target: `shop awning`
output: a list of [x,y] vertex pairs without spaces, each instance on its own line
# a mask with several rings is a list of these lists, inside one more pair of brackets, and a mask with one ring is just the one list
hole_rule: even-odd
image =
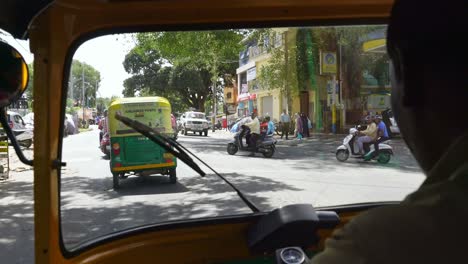
[[238,98],[237,102],[241,102],[245,101],[254,100],[258,97],[257,96],[256,94],[244,93],[245,94],[240,94],[238,97]]

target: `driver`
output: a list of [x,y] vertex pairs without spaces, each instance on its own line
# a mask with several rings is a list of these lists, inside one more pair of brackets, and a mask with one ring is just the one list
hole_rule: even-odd
[[467,66],[468,52],[466,41],[462,36],[467,32],[466,1],[453,0],[439,1],[411,0],[396,0],[392,12],[388,30],[387,47],[391,61],[392,77],[392,107],[403,137],[409,148],[427,177],[418,190],[408,196],[399,204],[385,206],[369,210],[354,218],[330,237],[325,243],[324,251],[316,255],[311,262],[316,264],[351,263],[461,263],[466,261],[466,244],[468,232],[468,160],[468,122],[459,122],[459,117],[468,116],[466,104],[468,97]]
[[256,143],[259,137],[260,133],[260,123],[257,117],[257,115],[255,111],[253,113],[252,111],[251,117],[252,121],[245,123],[245,127],[246,126],[250,128],[250,148],[252,148],[252,152],[248,155],[250,156],[254,156],[255,154],[256,147]]

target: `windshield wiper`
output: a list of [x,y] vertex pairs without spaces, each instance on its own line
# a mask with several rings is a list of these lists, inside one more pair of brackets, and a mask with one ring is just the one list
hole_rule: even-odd
[[238,195],[249,208],[255,213],[260,211],[237,187],[202,160],[182,145],[173,139],[169,137],[162,134],[148,126],[136,120],[134,120],[116,113],[115,118],[148,138],[165,149],[167,151],[172,154],[186,164],[191,168],[200,174],[203,178],[206,174],[193,160],[188,154],[190,154],[207,167],[228,184]]

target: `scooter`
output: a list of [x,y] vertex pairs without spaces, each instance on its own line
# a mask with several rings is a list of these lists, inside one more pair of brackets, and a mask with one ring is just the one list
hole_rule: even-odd
[[[228,143],[227,150],[228,154],[232,155],[236,154],[239,150],[242,151],[254,151],[251,147],[244,145],[242,141],[243,136],[249,133],[249,128],[243,128],[239,130],[241,131],[236,132],[232,141]],[[273,135],[268,135],[262,140],[257,142],[254,152],[257,153],[261,153],[266,158],[271,158],[276,150],[275,146],[277,142],[273,137]]]
[[336,151],[336,156],[337,160],[341,162],[345,162],[350,156],[354,158],[364,159],[364,161],[377,160],[380,164],[385,164],[389,162],[393,153],[393,149],[389,144],[390,140],[379,143],[379,149],[378,154],[374,148],[374,143],[364,143],[364,149],[367,153],[363,156],[357,152],[358,148],[357,140],[358,134],[358,128],[351,128],[348,135],[343,139],[343,145],[339,146]]

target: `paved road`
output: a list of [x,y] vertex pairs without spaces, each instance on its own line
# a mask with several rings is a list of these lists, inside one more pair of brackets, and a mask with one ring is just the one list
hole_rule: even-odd
[[[262,210],[269,210],[292,203],[311,203],[315,206],[321,206],[376,201],[399,200],[412,191],[423,181],[423,175],[401,140],[394,140],[393,144],[395,155],[389,164],[381,165],[374,162],[367,163],[354,160],[344,163],[337,162],[333,151],[341,143],[342,137],[318,136],[300,143],[291,140],[279,142],[276,153],[272,159],[266,159],[260,156],[247,158],[247,153],[241,153],[231,156],[226,153],[226,146],[232,135],[226,132],[218,131],[206,137],[194,136],[180,136],[179,141],[233,182]],[[180,163],[177,169],[178,183],[174,185],[168,183],[168,178],[163,176],[131,177],[122,182],[122,189],[115,191],[112,187],[112,179],[109,169],[109,164],[97,147],[98,139],[98,130],[64,138],[64,160],[68,165],[62,174],[62,192],[61,200],[63,231],[65,243],[70,248],[84,241],[119,230],[152,223],[183,219],[249,213],[248,209],[230,188],[206,168],[202,167],[209,175],[202,178],[184,164]],[[24,259],[32,257],[19,254],[15,247],[24,242],[32,250],[32,221],[31,184],[30,179],[18,176],[16,180],[0,184],[0,188],[9,190],[0,194],[0,233],[5,229],[11,229],[5,239],[0,239],[0,245],[12,246],[7,250],[7,255]],[[8,215],[17,211],[15,219]],[[13,199],[17,203],[13,206],[8,205]],[[25,241],[15,240],[15,236]],[[25,230],[16,230],[11,228],[21,228]],[[0,249],[1,256],[4,249]]]

